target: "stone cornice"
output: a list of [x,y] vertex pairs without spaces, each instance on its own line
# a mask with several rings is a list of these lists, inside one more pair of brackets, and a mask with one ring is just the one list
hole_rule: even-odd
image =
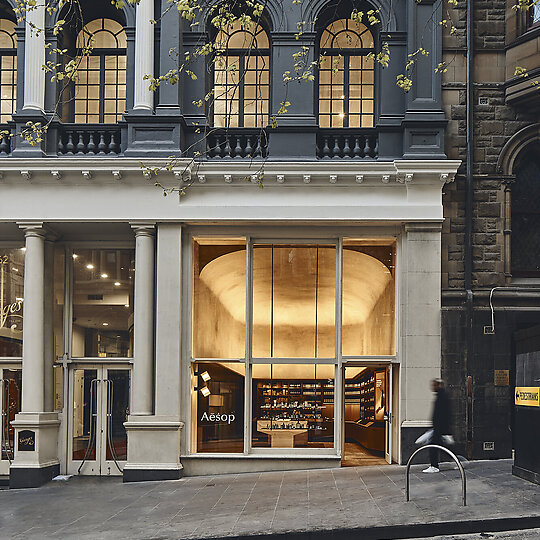
[[98,185],[104,183],[154,183],[158,181],[166,186],[190,183],[192,187],[227,186],[245,186],[247,182],[258,183],[261,179],[265,185],[289,186],[293,185],[342,187],[355,185],[372,186],[390,186],[398,184],[409,186],[432,184],[441,186],[453,180],[461,162],[456,160],[398,160],[382,162],[376,161],[336,160],[302,161],[295,162],[218,160],[195,162],[190,159],[176,159],[172,168],[168,171],[168,161],[164,159],[100,158],[42,158],[33,160],[23,159],[12,159],[0,160],[0,188],[3,183],[24,182],[28,185],[39,183]]

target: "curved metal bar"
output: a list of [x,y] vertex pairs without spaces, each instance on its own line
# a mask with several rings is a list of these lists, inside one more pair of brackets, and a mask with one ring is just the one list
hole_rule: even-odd
[[462,483],[462,502],[463,506],[466,506],[466,483],[465,472],[458,457],[454,453],[448,449],[442,446],[434,444],[429,444],[421,447],[414,451],[410,457],[407,463],[406,468],[406,501],[408,502],[410,499],[410,478],[409,480],[410,467],[412,463],[413,458],[421,451],[427,448],[435,448],[441,450],[445,452],[454,460],[457,465],[461,475]]
[[[80,475],[82,469],[84,465],[90,454],[93,443],[96,437],[97,423],[97,408],[96,393],[97,383],[102,381],[98,379],[92,379],[90,385],[90,430],[88,442],[84,457],[78,469],[77,473]],[[95,413],[94,410],[94,402],[96,406]],[[96,458],[97,456],[97,448],[96,450]]]
[[114,445],[112,439],[112,426],[113,404],[113,394],[114,384],[112,380],[108,379],[106,380],[107,390],[107,409],[106,413],[107,419],[107,443],[111,452],[112,457],[115,464],[119,472],[121,473],[123,472],[118,463],[118,459]]
[[[13,455],[13,450],[9,436],[9,411],[10,393],[9,380],[1,378],[0,381],[0,390],[1,394],[0,404],[1,416],[2,430],[0,433],[0,460],[2,451],[4,451],[10,464],[12,463]],[[4,400],[5,394],[7,394],[7,398]]]

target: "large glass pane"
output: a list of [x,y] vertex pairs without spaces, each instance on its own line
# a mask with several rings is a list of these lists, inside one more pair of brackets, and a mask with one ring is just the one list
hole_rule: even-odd
[[0,444],[1,446],[0,459],[5,459],[13,460],[14,456],[14,429],[11,423],[15,418],[15,415],[20,412],[21,404],[22,378],[22,371],[19,369],[4,369],[0,371],[0,411],[1,415],[0,430]]
[[334,365],[296,364],[253,364],[253,400],[252,447],[291,448],[332,448],[334,444]]
[[376,240],[359,240],[345,239],[343,247],[343,291],[342,314],[342,354],[346,356],[373,355],[395,355],[395,244],[393,240],[386,241]]
[[193,312],[192,355],[196,358],[243,358],[245,354],[245,304],[246,270],[246,253],[245,238],[196,238],[193,242]]
[[22,357],[23,305],[24,263],[24,256],[25,248],[15,249],[0,249],[0,357]]
[[335,355],[334,333],[335,329],[335,283],[336,249],[332,246],[281,245],[255,245],[253,252],[253,357],[310,358],[325,357],[332,359]]
[[117,249],[99,250],[81,249],[74,251],[73,257],[74,277],[73,298],[72,357],[132,357],[133,296],[134,284],[134,249]]
[[64,330],[63,326],[64,304],[64,297],[65,275],[64,277],[65,260],[64,249],[57,247],[54,251],[54,260],[53,309],[54,346],[55,354],[55,361],[62,357],[64,353]]
[[97,387],[97,370],[93,369],[78,369],[74,371],[73,406],[72,460],[77,460],[96,461],[96,445],[97,433],[96,435],[97,403],[98,394]]
[[192,383],[192,448],[197,452],[243,453],[244,439],[244,425],[245,367],[243,363],[196,363],[193,368]]
[[106,434],[107,439],[106,444],[106,459],[110,460],[123,461],[127,460],[127,434],[124,425],[129,414],[130,388],[130,372],[125,369],[114,370],[109,369],[107,373],[106,387],[107,395]]

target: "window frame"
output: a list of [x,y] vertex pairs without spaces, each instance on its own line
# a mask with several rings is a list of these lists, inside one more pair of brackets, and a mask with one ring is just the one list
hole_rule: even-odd
[[[377,44],[376,35],[370,28],[366,26],[367,30],[373,39],[373,47],[351,48],[343,48],[321,47],[321,40],[324,33],[331,25],[340,20],[350,20],[352,19],[340,18],[330,22],[323,28],[317,32],[316,48],[318,52],[317,57],[324,55],[327,58],[342,56],[343,60],[343,102],[343,126],[332,126],[333,106],[335,100],[332,96],[332,76],[329,84],[327,85],[330,89],[330,111],[322,114],[328,117],[330,126],[321,126],[320,98],[321,83],[320,78],[321,68],[316,70],[316,79],[315,79],[317,91],[314,96],[315,102],[315,112],[319,128],[326,129],[369,129],[375,127],[376,117],[376,91],[378,78],[375,59],[373,61],[373,95],[372,99],[373,109],[371,113],[366,113],[372,117],[372,126],[362,126],[362,117],[366,115],[362,111],[362,103],[364,99],[360,98],[360,113],[357,114],[360,118],[360,126],[350,126],[349,104],[350,98],[350,62],[352,57],[361,58],[365,58],[370,54],[377,54]],[[364,87],[362,81],[359,85],[361,89]],[[345,30],[349,31],[349,27]]]
[[[17,77],[18,73],[17,58],[17,37],[16,30],[17,26],[11,19],[4,17],[3,19],[15,24],[13,34],[9,34],[15,45],[13,48],[0,48],[0,76],[4,73],[4,69],[2,67],[2,59],[5,57],[13,57],[13,67],[10,71],[12,75],[11,77],[12,81],[9,85],[2,83],[0,78],[0,92],[2,92],[3,88],[7,87],[11,88],[11,105],[12,113],[4,115],[0,109],[0,123],[5,124],[12,120],[12,116],[16,112],[17,104]],[[2,98],[2,101],[9,101]]]
[[[293,232],[288,228],[283,236],[274,234],[266,235],[261,231],[250,231],[245,228],[221,228],[217,231],[211,227],[193,227],[183,233],[182,295],[182,319],[187,322],[182,331],[182,388],[191,403],[191,375],[195,363],[228,362],[245,363],[244,392],[244,453],[222,453],[198,452],[193,443],[191,408],[189,414],[190,421],[185,423],[185,449],[181,456],[203,458],[234,458],[240,456],[276,457],[283,456],[306,456],[320,458],[341,458],[343,419],[341,409],[343,398],[341,389],[345,366],[360,363],[376,366],[400,363],[401,349],[399,336],[400,318],[399,304],[401,283],[399,272],[401,265],[401,232],[392,227],[366,231],[356,228],[345,229],[314,237],[313,231],[306,229],[303,235],[301,230]],[[253,257],[253,244],[296,244],[336,244],[336,315],[335,324],[336,358],[255,358],[251,356],[252,347]],[[253,365],[276,364],[317,364],[334,365],[335,370],[334,383],[334,441],[332,448],[257,448],[252,446],[253,380]],[[192,306],[193,284],[193,239],[206,237],[215,238],[246,237],[246,291],[245,358],[196,358],[192,356],[193,316]],[[394,355],[364,355],[342,356],[342,293],[343,239],[374,240],[390,241],[394,244],[396,269],[394,279]]]
[[[226,126],[215,126],[215,105],[217,100],[214,94],[207,104],[206,114],[213,129],[264,129],[269,125],[272,87],[271,35],[266,26],[260,20],[257,25],[265,34],[268,40],[269,48],[232,48],[226,47],[218,53],[226,61],[225,70],[228,65],[228,57],[239,57],[238,82],[235,93],[238,92],[238,126],[230,125],[230,118],[236,116],[227,111],[229,104],[235,102],[228,99],[223,100],[226,104],[226,110],[223,115]],[[268,111],[265,118],[263,113],[258,112],[257,107],[259,103],[264,103],[265,99],[255,96],[255,113],[250,115],[255,117],[255,126],[245,126],[245,83],[246,63],[250,58],[267,58],[268,83],[265,84],[269,95],[266,100],[268,105]],[[216,86],[216,78],[215,59],[218,55],[212,54],[210,62],[210,69],[206,69],[209,74],[207,87],[207,93],[213,91]],[[219,32],[212,34],[212,42],[216,42]],[[265,83],[255,83],[255,88],[264,87]],[[260,116],[264,122],[258,127],[257,120]],[[243,30],[254,37],[260,32],[254,33]],[[229,38],[238,31],[233,31],[229,36]],[[256,74],[263,73],[256,68]]]

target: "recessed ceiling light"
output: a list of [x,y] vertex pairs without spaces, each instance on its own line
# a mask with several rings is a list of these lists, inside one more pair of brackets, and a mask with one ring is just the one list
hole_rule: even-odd
[[86,268],[90,270],[94,268],[94,265],[92,264],[88,264],[87,263]]
[[26,251],[26,247],[22,247],[21,249],[20,247],[21,251],[25,252]]
[[20,297],[16,297],[16,301],[18,302],[22,302],[23,300],[24,299]]
[[125,304],[125,307],[129,308],[129,304]]
[[205,386],[200,389],[201,394],[205,397],[207,397],[211,394],[210,389],[206,386]]
[[73,253],[72,257],[74,258],[72,259],[77,259],[79,256],[77,254]]
[[104,326],[108,326],[110,324],[106,322],[105,322],[101,324]]
[[12,267],[13,271],[18,272],[19,271],[18,268],[14,267],[13,268]]
[[119,286],[122,284],[119,282],[115,282],[114,284],[115,286]]
[[211,379],[210,373],[209,375],[208,371],[205,371],[201,373],[201,377],[205,383]]
[[104,273],[102,273],[101,276],[101,278],[105,279],[109,277],[108,274]]

